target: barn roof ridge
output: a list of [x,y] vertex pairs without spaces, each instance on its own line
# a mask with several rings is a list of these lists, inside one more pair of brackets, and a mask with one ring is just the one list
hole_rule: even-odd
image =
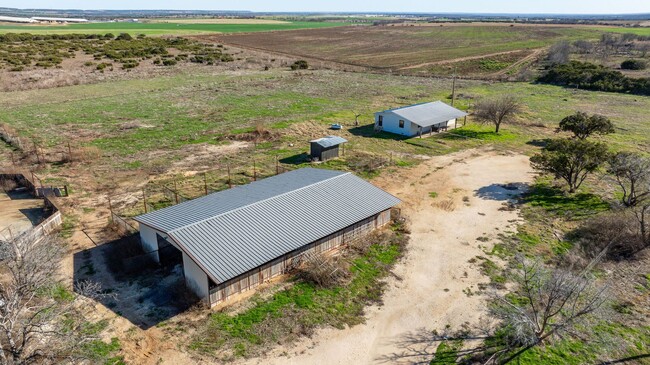
[[341,172],[341,174],[322,180],[306,185],[302,187],[269,197],[264,199],[258,200],[242,206],[221,213],[207,218],[203,219],[166,231],[170,235],[176,232],[220,217],[225,215],[232,214],[236,212],[261,203],[278,198],[279,198],[292,193],[321,184],[333,179],[339,178],[346,175],[351,174],[350,172]]

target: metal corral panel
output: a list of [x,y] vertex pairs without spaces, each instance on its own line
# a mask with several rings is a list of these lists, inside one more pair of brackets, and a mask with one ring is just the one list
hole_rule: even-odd
[[401,118],[409,121],[423,127],[426,127],[434,125],[463,117],[468,114],[464,112],[446,104],[441,101],[437,101],[435,102],[425,103],[408,106],[384,111],[383,113],[391,112],[397,115]]
[[222,283],[311,243],[388,209],[400,202],[397,198],[350,173],[310,168],[304,168],[228,190],[137,217],[138,221],[158,228],[171,227],[167,232],[206,272],[217,283]]

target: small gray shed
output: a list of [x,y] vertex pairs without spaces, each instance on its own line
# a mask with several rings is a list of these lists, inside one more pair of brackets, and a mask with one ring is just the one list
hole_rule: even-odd
[[335,136],[327,136],[322,138],[321,138],[310,141],[310,156],[314,159],[320,161],[325,161],[329,159],[339,157],[339,146],[343,143],[349,142],[347,140],[341,137]]

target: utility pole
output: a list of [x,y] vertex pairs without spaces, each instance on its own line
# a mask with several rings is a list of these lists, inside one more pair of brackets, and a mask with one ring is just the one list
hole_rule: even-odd
[[455,66],[454,71],[452,85],[452,93],[451,106],[454,106],[455,100],[456,79],[456,72],[457,68]]

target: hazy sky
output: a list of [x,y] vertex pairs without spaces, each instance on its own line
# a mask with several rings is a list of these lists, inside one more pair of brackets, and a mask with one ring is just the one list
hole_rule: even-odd
[[234,0],[227,1],[187,0],[182,1],[162,0],[104,0],[100,1],[94,0],[79,1],[71,0],[3,0],[0,5],[4,7],[29,8],[84,9],[184,9],[223,10],[280,11],[335,11],[401,12],[440,12],[505,13],[574,13],[578,14],[613,13],[650,13],[650,0],[450,0],[419,0],[403,1],[375,0],[371,1],[357,0]]

